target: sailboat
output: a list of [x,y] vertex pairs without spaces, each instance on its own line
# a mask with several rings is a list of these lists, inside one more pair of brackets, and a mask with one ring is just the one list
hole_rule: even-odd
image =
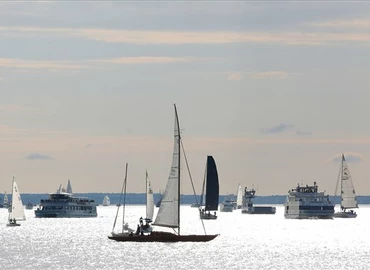
[[102,205],[105,206],[109,206],[110,204],[110,199],[106,194],[103,199]]
[[151,225],[149,224],[153,222],[154,208],[154,198],[153,191],[151,185],[151,181],[149,181],[148,173],[146,171],[146,211],[145,224],[143,224],[143,221],[141,217],[140,220],[140,227],[138,231],[137,229],[137,234],[142,231],[144,233],[151,233],[153,229]]
[[239,182],[237,194],[236,205],[236,209],[241,209],[242,207],[242,203],[243,197],[241,184]]
[[9,206],[9,202],[8,197],[6,191],[4,191],[3,203],[2,207],[4,208],[8,208]]
[[[130,228],[129,227],[127,222],[126,224],[124,219],[125,217],[125,205],[126,197],[127,179],[127,175],[128,163],[126,163],[125,176],[122,187],[119,203],[117,206],[117,210],[113,226],[111,234],[112,234],[112,237],[119,237],[131,235],[134,230]],[[119,211],[121,204],[122,198],[123,196],[123,203],[122,222],[122,228],[121,232],[115,232],[115,227],[117,223],[118,213],[119,215]]]
[[205,207],[200,207],[200,219],[217,219],[216,212],[210,214],[210,211],[217,211],[219,202],[219,189],[218,174],[216,164],[212,156],[207,156],[206,170],[204,179],[203,184],[202,194],[205,199]]
[[358,208],[358,204],[356,195],[352,179],[349,170],[348,166],[345,159],[344,154],[342,154],[342,158],[340,170],[335,193],[337,192],[338,184],[340,180],[341,200],[341,204],[339,212],[334,213],[333,217],[338,218],[353,218],[357,217],[357,213],[351,209]]
[[12,227],[16,226],[20,226],[21,225],[15,221],[19,221],[26,220],[25,215],[24,209],[20,193],[16,181],[15,183],[15,179],[13,176],[12,189],[12,208],[10,212],[9,211],[9,216],[7,226]]
[[174,105],[175,113],[174,144],[174,148],[171,169],[165,190],[163,194],[162,201],[157,215],[153,225],[163,227],[178,229],[174,233],[159,231],[152,231],[151,234],[145,235],[137,235],[133,234],[123,235],[116,235],[108,236],[109,239],[120,241],[143,242],[206,242],[214,239],[217,235],[182,235],[180,229],[180,195],[181,177],[180,160],[183,153],[181,152],[182,146],[180,133],[180,129],[176,105]]
[[145,221],[149,223],[153,221],[154,209],[154,198],[153,191],[151,185],[151,181],[148,180],[148,174],[146,171],[146,216]]

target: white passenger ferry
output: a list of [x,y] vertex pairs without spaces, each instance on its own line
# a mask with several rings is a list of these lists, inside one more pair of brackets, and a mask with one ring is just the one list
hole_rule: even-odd
[[297,185],[296,189],[289,190],[288,194],[287,199],[284,205],[284,214],[285,218],[292,219],[332,219],[334,212],[334,204],[329,200],[329,195],[325,195],[325,192],[318,192],[318,187],[315,181],[313,186],[302,186]]
[[35,210],[35,216],[38,218],[60,218],[64,217],[69,218],[69,217],[73,218],[92,217],[97,217],[97,203],[93,200],[86,197],[77,197],[73,196],[69,179],[67,190],[59,188],[57,192],[49,194],[49,198],[44,200],[43,198],[40,202],[40,206]]

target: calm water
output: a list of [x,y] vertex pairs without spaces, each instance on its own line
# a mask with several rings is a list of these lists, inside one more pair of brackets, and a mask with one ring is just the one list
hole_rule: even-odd
[[[220,233],[219,237],[209,243],[123,243],[112,241],[107,238],[111,231],[117,206],[98,207],[98,217],[85,219],[35,219],[33,210],[25,210],[27,219],[19,228],[6,228],[7,209],[0,209],[0,269],[370,269],[370,206],[361,205],[356,219],[312,220],[286,220],[283,216],[283,206],[278,206],[276,215],[245,215],[238,210],[231,213],[219,213],[218,220],[205,221],[207,233]],[[202,233],[202,226],[198,218],[197,209],[183,204],[181,219],[183,233]],[[140,216],[144,216],[146,206],[136,205],[126,207],[126,219],[135,229]]]

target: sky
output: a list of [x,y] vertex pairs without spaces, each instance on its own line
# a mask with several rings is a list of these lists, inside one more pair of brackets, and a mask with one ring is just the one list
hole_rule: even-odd
[[[51,193],[71,179],[73,191],[79,193],[98,192],[119,194],[128,162],[128,192],[145,192],[145,173],[147,169],[155,193],[165,188],[171,165],[173,147],[174,103],[177,107],[184,146],[196,192],[200,193],[207,155],[212,155],[217,163],[221,194],[236,193],[238,184],[257,189],[257,195],[284,195],[298,184],[312,184],[315,180],[321,189],[332,195],[336,185],[342,152],[346,156],[357,194],[370,196],[370,125],[368,121],[370,113],[370,3],[338,1],[122,1],[0,1],[0,192],[10,192],[12,177],[16,177],[21,193]],[[182,194],[192,194],[187,170],[183,164]]]

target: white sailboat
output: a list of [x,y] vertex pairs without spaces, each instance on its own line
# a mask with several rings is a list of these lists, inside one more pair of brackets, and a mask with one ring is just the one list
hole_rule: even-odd
[[110,204],[110,199],[106,194],[103,199],[102,205],[105,206],[109,206]]
[[9,202],[8,197],[6,191],[4,191],[3,206],[4,208],[8,208],[9,206]]
[[340,180],[341,202],[340,211],[333,214],[334,218],[353,218],[357,217],[356,211],[351,210],[358,207],[357,197],[355,191],[351,175],[350,176],[349,168],[347,164],[343,153],[342,158],[340,170],[335,193],[337,193],[338,183]]
[[19,226],[21,225],[15,221],[21,221],[26,220],[25,215],[24,208],[19,190],[16,181],[15,183],[15,179],[13,176],[12,189],[12,208],[9,214],[8,222],[7,226]]
[[237,194],[236,205],[236,209],[241,209],[242,207],[243,201],[242,203],[243,197],[242,188],[240,183],[239,182]]
[[152,233],[147,235],[140,235],[132,234],[107,236],[108,238],[116,241],[131,242],[206,242],[214,239],[217,235],[181,235],[180,230],[180,189],[181,185],[180,180],[181,173],[180,164],[180,157],[183,153],[186,161],[185,153],[181,151],[182,147],[179,122],[176,106],[174,104],[175,112],[174,146],[171,169],[160,207],[153,225],[167,228],[178,229],[173,233],[162,231],[152,231]]
[[151,182],[149,179],[147,171],[146,174],[146,210],[145,225],[143,222],[142,216],[139,220],[140,227],[137,228],[136,234],[146,234],[151,233],[153,229],[151,225],[149,224],[153,222],[154,208],[154,198],[153,191],[151,186]]
[[154,213],[154,198],[153,191],[151,186],[151,182],[152,181],[148,180],[148,174],[146,171],[146,217],[145,219],[147,223],[152,222]]
[[68,181],[67,188],[66,192],[72,194],[73,193],[72,190],[71,184],[69,179]]
[[[127,173],[128,163],[126,163],[125,177],[124,180],[118,205],[117,206],[117,210],[113,226],[112,231],[112,237],[123,236],[127,236],[133,232],[134,230],[130,228],[129,229],[128,223],[125,223],[125,204],[126,198],[127,178]],[[117,221],[118,216],[119,214],[119,210],[121,205],[122,199],[123,196],[123,202],[122,221],[122,228],[121,232],[115,232],[115,228]]]

